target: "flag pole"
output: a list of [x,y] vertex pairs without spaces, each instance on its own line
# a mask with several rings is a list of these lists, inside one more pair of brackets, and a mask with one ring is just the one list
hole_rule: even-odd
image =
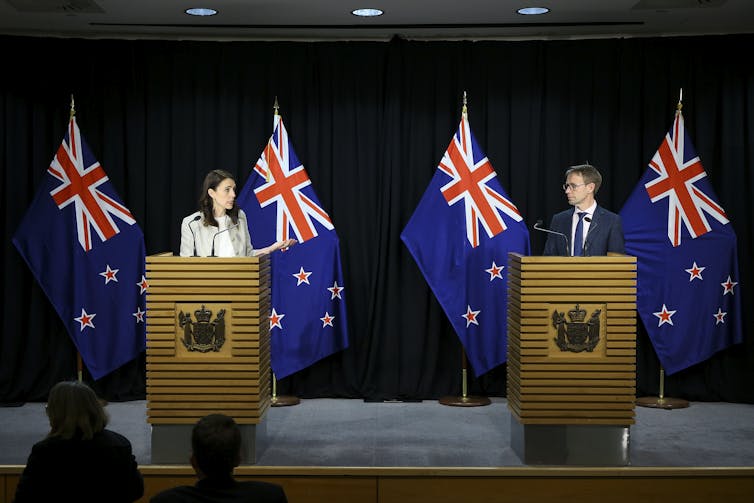
[[271,407],[280,407],[297,405],[300,403],[300,399],[298,397],[291,395],[285,395],[277,396],[277,380],[273,371],[272,374],[272,384]]
[[[80,351],[76,350],[76,357],[77,379],[79,383],[83,383],[83,362],[82,357]],[[74,96],[75,95],[71,94],[70,99],[69,122],[75,117],[75,103]]]
[[[83,360],[80,352],[77,348],[76,355],[76,365],[77,379],[79,383],[83,383]],[[75,116],[75,102],[73,94],[71,94],[70,106],[69,115],[69,123]],[[103,407],[108,404],[108,401],[98,396],[98,399]]]
[[[674,409],[685,408],[689,407],[689,403],[687,400],[676,398],[667,398],[664,396],[665,380],[665,371],[661,364],[660,367],[659,396],[650,396],[637,398],[636,403],[637,406],[667,409],[667,410]],[[682,106],[683,91],[680,87],[679,98],[676,108],[676,115],[681,114],[682,112]]]
[[665,370],[661,365],[660,367],[659,396],[649,396],[637,398],[636,403],[637,406],[652,408],[659,408],[668,410],[685,408],[689,407],[689,402],[684,399],[664,397],[664,392]]
[[491,405],[491,401],[488,397],[480,396],[472,396],[468,395],[468,361],[466,353],[464,349],[462,349],[462,367],[461,371],[462,381],[462,396],[446,396],[442,397],[438,400],[440,404],[450,406],[471,407]]
[[[271,372],[272,380],[271,407],[280,407],[297,405],[301,402],[298,397],[291,395],[285,395],[277,396],[277,379],[274,372]],[[273,117],[273,133],[274,131],[276,119],[279,114],[279,105],[277,96],[275,96],[273,108],[274,112]],[[267,160],[269,164],[270,153],[269,155],[269,141],[268,144],[265,148]],[[267,168],[265,175],[265,179],[268,183],[270,180],[270,170]]]
[[[464,348],[462,346],[461,379],[461,384],[462,392],[461,396],[444,396],[439,399],[439,403],[443,405],[452,406],[473,407],[490,405],[491,401],[488,397],[478,396],[472,396],[468,395],[468,359]],[[463,95],[462,117],[468,120],[467,97],[467,92],[464,90]]]

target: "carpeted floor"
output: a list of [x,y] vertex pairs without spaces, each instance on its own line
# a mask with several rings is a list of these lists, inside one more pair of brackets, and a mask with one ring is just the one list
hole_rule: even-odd
[[[510,447],[510,416],[505,399],[497,398],[490,406],[469,408],[443,406],[434,400],[417,403],[369,403],[359,400],[331,399],[304,400],[297,406],[270,409],[267,415],[267,447],[259,456],[257,466],[358,466],[481,467],[522,466],[522,462]],[[636,407],[636,424],[630,428],[630,458],[632,466],[754,466],[754,405],[744,404],[694,402],[687,409],[665,410]],[[30,403],[20,407],[0,407],[0,464],[24,464],[32,445],[48,432],[43,403]],[[150,427],[146,422],[146,401],[109,403],[106,409],[111,418],[110,427],[131,439],[138,464],[150,464]]]

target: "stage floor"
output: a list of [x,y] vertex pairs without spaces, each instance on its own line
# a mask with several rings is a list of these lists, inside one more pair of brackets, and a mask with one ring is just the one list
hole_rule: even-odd
[[[371,403],[350,399],[319,399],[303,400],[296,406],[269,409],[266,419],[267,446],[258,456],[257,466],[429,467],[493,467],[524,466],[510,446],[510,415],[504,398],[494,398],[490,406],[469,408],[444,406],[429,400],[418,403]],[[692,402],[687,409],[666,410],[636,407],[636,424],[630,428],[630,466],[663,467],[754,466],[754,405],[744,404]],[[20,407],[0,407],[0,465],[24,465],[33,444],[49,431],[43,403],[30,403]],[[106,408],[111,419],[109,428],[125,435],[132,442],[139,465],[151,465],[150,442],[151,427],[146,422],[146,401],[109,403]]]

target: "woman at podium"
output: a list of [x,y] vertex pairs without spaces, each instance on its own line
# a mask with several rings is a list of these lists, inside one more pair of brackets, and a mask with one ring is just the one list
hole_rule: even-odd
[[293,239],[276,242],[267,247],[259,249],[252,248],[246,215],[236,204],[236,182],[231,174],[223,170],[212,170],[205,176],[199,201],[199,210],[184,218],[181,227],[181,235],[180,256],[211,256],[224,257],[257,256],[268,254],[276,250],[294,245],[297,241]]

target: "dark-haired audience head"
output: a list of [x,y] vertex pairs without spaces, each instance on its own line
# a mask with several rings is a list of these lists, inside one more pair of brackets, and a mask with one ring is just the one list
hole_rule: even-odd
[[56,384],[50,391],[46,409],[51,428],[48,437],[57,437],[65,439],[79,438],[84,439],[90,439],[97,433],[101,432],[107,425],[108,419],[102,405],[93,390],[86,384],[76,381],[64,381]]
[[221,414],[211,414],[199,420],[192,430],[192,455],[191,459],[192,465],[200,477],[207,477],[214,478],[231,476],[234,468],[240,464],[241,434],[240,428],[231,417]]
[[[235,179],[232,174],[224,170],[216,169],[209,172],[205,177],[202,187],[199,199],[199,210],[203,217],[203,222],[207,225],[218,226],[213,210],[213,198],[210,193],[210,189],[214,193],[223,181],[228,180],[232,181],[233,186],[235,187]],[[234,224],[238,222],[239,207],[234,200],[232,208],[227,209],[226,213],[231,219]]]

